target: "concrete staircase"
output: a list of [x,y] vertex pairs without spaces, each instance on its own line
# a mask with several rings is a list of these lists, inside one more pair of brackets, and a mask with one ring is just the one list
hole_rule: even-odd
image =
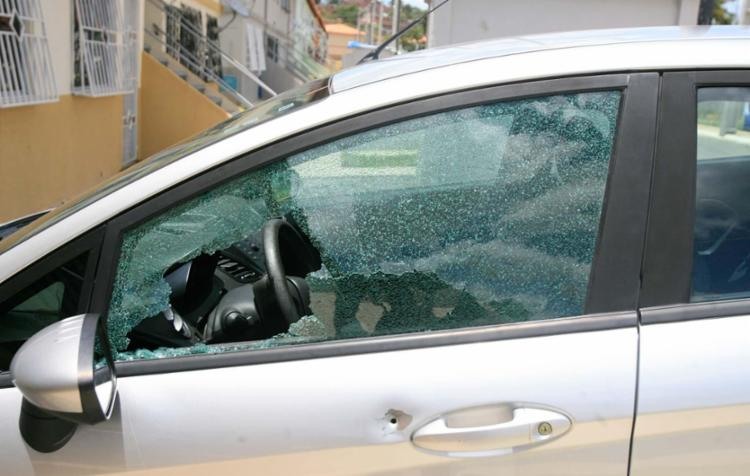
[[144,51],[153,57],[160,63],[174,73],[181,79],[199,92],[203,94],[213,102],[231,115],[233,115],[244,110],[248,109],[248,107],[233,100],[225,94],[217,83],[212,81],[206,81],[191,71],[176,59],[163,51],[154,51],[155,48],[149,45],[144,45]]
[[[234,114],[254,107],[254,103],[237,90],[239,83],[246,91],[249,85],[256,86],[263,93],[264,97],[275,96],[275,92],[243,64],[220,49],[217,43],[209,39],[198,25],[194,24],[180,8],[167,4],[162,0],[146,0],[147,20],[144,26],[144,52],[152,57],[210,100],[230,114]],[[236,81],[228,82],[221,72],[231,70]],[[221,70],[216,68],[217,63],[222,65]]]

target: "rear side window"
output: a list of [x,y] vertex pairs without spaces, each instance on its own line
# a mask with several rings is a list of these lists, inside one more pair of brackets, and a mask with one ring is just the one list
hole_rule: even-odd
[[88,254],[83,253],[44,275],[0,303],[0,372],[8,370],[13,356],[18,349],[29,337],[50,324],[62,319],[79,313],[82,289]]
[[697,168],[692,289],[691,301],[705,301],[725,299],[745,298],[750,296],[750,88],[735,87],[699,88],[697,111]]
[[[409,333],[582,315],[597,238],[621,95],[619,90],[529,98],[460,109],[409,120],[346,137],[252,171],[125,232],[108,319],[110,338],[124,360],[286,345],[312,341]],[[263,296],[252,288],[266,273],[261,228],[273,217],[284,217],[307,238],[321,258],[319,269],[302,275],[310,292],[308,315],[278,335],[247,331],[229,332],[218,343],[212,322],[219,313],[237,314],[252,307],[264,309]]]

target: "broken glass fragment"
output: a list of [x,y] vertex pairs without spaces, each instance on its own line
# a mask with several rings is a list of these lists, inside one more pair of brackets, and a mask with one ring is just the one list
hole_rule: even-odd
[[[299,344],[317,342],[324,340],[328,337],[325,326],[317,317],[309,315],[290,325],[289,332],[278,334],[268,339],[240,343],[218,344],[208,344],[200,343],[187,347],[170,348],[164,347],[153,350],[140,349],[132,351],[117,352],[116,360],[123,361],[145,360],[171,358],[190,355],[226,353],[247,350],[254,350],[267,349],[294,344]],[[103,366],[106,362],[102,359],[96,366]]]

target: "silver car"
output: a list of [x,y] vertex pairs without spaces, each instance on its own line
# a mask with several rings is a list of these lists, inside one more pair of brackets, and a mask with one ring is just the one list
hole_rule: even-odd
[[370,62],[285,94],[130,169],[83,198],[51,212],[0,242],[0,460],[3,474],[147,474],[594,475],[598,476],[747,475],[750,461],[750,31],[738,28],[683,29],[660,28],[559,34],[467,44]]

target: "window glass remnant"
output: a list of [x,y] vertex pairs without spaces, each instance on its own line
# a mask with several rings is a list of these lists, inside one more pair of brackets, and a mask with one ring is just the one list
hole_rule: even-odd
[[[245,174],[131,229],[125,234],[108,320],[110,337],[121,358],[145,358],[255,348],[321,340],[385,335],[573,316],[582,314],[598,231],[621,97],[619,90],[530,98],[459,109],[399,122],[327,143]],[[294,224],[321,255],[322,269],[301,277],[309,291],[309,306],[320,327],[313,337],[296,336],[291,329],[277,336],[217,344],[201,341],[205,318],[224,296],[248,300],[243,306],[267,309],[266,296],[249,290],[267,277],[261,232],[266,221],[279,216]],[[173,338],[161,335],[148,347],[132,347],[127,337],[136,326],[162,313],[171,317],[177,309],[194,329],[183,345],[172,344]],[[206,281],[206,296],[185,311],[175,277],[188,268],[205,268],[207,262],[214,279]]]
[[[294,210],[321,252],[329,276],[314,284],[322,302],[334,301],[334,328],[348,336],[420,331],[576,315],[582,313],[598,228],[619,106],[620,92],[601,92],[537,98],[462,109],[399,123],[346,138],[305,152],[288,160],[295,175]],[[324,315],[323,310],[313,308],[317,315]]]
[[[211,354],[247,350],[259,350],[295,344],[302,344],[323,341],[328,337],[325,325],[315,316],[303,316],[300,320],[292,324],[287,332],[276,335],[268,339],[247,342],[209,345],[204,343],[199,343],[192,346],[175,348],[161,347],[154,350],[140,349],[132,351],[119,352],[116,357],[119,361],[146,360],[179,357],[188,355]],[[97,365],[102,366],[106,363],[102,360]]]
[[175,208],[163,215],[127,233],[124,239],[109,312],[108,331],[113,347],[121,351],[128,346],[127,333],[145,318],[160,313],[169,307],[172,290],[164,277],[165,272],[175,264],[188,262],[202,254],[210,254],[217,250],[224,249],[261,228],[268,214],[263,200],[259,199],[259,193],[266,188],[266,175],[272,175],[273,166],[263,174],[254,174],[226,185]]

